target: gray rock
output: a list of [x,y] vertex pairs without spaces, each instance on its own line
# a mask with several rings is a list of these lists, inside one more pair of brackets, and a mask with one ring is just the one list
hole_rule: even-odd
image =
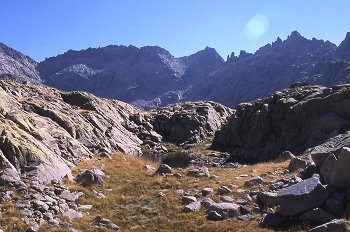
[[201,203],[197,201],[195,202],[193,202],[185,206],[184,211],[185,212],[197,212],[199,211],[201,207]]
[[344,189],[350,187],[350,174],[348,171],[350,168],[350,148],[346,147],[343,147],[340,151],[339,157],[337,161],[334,165],[330,180],[330,185],[332,185],[332,186],[340,189]]
[[33,202],[32,200],[33,207],[37,210],[38,210],[43,213],[47,212],[49,210],[49,206],[44,202],[39,200],[34,200]]
[[221,196],[220,199],[222,202],[231,203],[235,200],[230,196]]
[[13,183],[21,180],[19,175],[18,171],[13,168],[4,168],[0,173],[0,185],[12,184]]
[[30,204],[31,205],[29,200],[19,200],[17,201],[16,202],[16,207],[21,208],[19,209],[28,208],[26,209],[30,208]]
[[88,211],[94,206],[92,205],[80,205],[78,208],[78,210],[83,211]]
[[278,200],[279,198],[277,193],[271,192],[262,192],[258,194],[258,198],[264,205],[272,207],[270,206],[276,206],[278,204]]
[[209,208],[213,205],[217,203],[210,198],[206,198],[202,200],[201,203],[203,206],[204,207],[208,209]]
[[319,225],[333,220],[337,218],[335,215],[333,215],[321,208],[317,208],[305,212],[300,215],[299,219],[301,220],[310,222],[313,225]]
[[329,222],[311,229],[310,228],[309,232],[343,232],[348,231],[347,227],[347,223],[345,220],[341,219],[336,219]]
[[220,215],[225,219],[226,218],[230,218],[238,215],[239,213],[240,206],[236,204],[232,203],[215,203],[217,204],[213,204],[209,207],[209,211],[214,211],[218,213]]
[[308,163],[307,161],[299,158],[295,158],[291,160],[290,163],[288,167],[288,169],[290,172],[294,172],[300,169],[305,169],[307,167]]
[[207,219],[217,221],[223,220],[225,218],[217,212],[215,211],[209,211],[207,215]]
[[192,196],[183,196],[182,199],[182,203],[187,205],[188,204],[195,202],[197,202],[197,201],[196,197]]
[[169,166],[165,164],[161,164],[155,173],[158,174],[162,175],[163,174],[171,174],[172,172],[172,168]]
[[211,188],[210,188],[206,187],[208,188],[203,188],[202,191],[201,190],[203,196],[207,196],[213,193],[215,191]]
[[337,161],[337,159],[334,154],[331,154],[325,159],[322,165],[320,170],[320,174],[325,182],[328,183],[330,183],[331,179],[331,176],[333,172],[333,169]]
[[192,144],[201,142],[210,135],[214,135],[215,132],[221,128],[221,127],[231,115],[233,111],[230,109],[220,104],[208,101],[209,102],[189,102],[171,105],[169,106],[151,111],[151,123],[156,131],[163,136],[165,140],[185,145],[186,144]]
[[90,186],[94,185],[101,186],[103,185],[103,181],[101,177],[93,171],[91,170],[87,170],[83,172],[77,175],[77,176],[75,179],[77,182],[85,186]]
[[248,180],[244,183],[244,187],[251,188],[251,187],[255,187],[259,185],[264,183],[264,181],[260,176],[256,176]]
[[240,214],[243,215],[247,215],[252,213],[252,211],[249,207],[242,205],[240,205]]
[[187,174],[187,176],[198,177],[196,178],[205,177],[210,177],[209,171],[207,167],[199,167],[188,171]]
[[286,216],[292,216],[320,206],[322,204],[326,201],[328,197],[328,193],[324,186],[320,183],[318,178],[312,177],[314,178],[306,179],[299,183],[283,189],[279,191],[277,195],[278,199],[278,203],[279,205],[276,212],[281,215]]
[[289,151],[285,151],[283,152],[279,155],[278,156],[275,160],[275,162],[284,162],[288,160],[290,160],[296,157]]
[[[76,193],[72,192],[68,191],[69,190],[65,190],[59,195],[60,197],[61,198],[67,201],[73,202],[77,200],[78,200],[78,199],[80,195],[81,194],[74,192]],[[78,183],[82,183],[84,182],[80,182]],[[82,179],[78,180],[81,181],[81,180]]]
[[285,217],[281,215],[269,213],[269,214],[264,215],[259,223],[259,226],[265,228],[285,228],[288,223],[288,218]]
[[53,220],[53,214],[49,212],[45,212],[47,213],[43,213],[43,216],[46,221]]
[[148,171],[152,171],[156,170],[156,168],[150,165],[146,165],[145,164],[144,169]]
[[246,215],[241,215],[237,217],[237,219],[244,222],[253,220],[254,219],[254,215],[250,214],[244,214]]
[[106,218],[99,216],[98,215],[95,219],[95,223],[99,226],[108,228],[114,230],[119,230],[120,228],[119,226],[114,223],[110,220]]
[[225,195],[230,193],[233,191],[231,189],[225,186],[220,186],[222,187],[219,187],[217,192],[219,196],[220,195]]
[[62,214],[70,219],[81,218],[83,217],[83,214],[82,213],[72,209],[69,209]]

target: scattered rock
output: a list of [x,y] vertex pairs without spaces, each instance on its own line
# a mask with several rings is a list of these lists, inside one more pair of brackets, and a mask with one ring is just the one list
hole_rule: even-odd
[[197,201],[196,197],[192,196],[183,196],[182,199],[182,203],[187,205],[188,204],[195,202],[197,202]]
[[248,180],[244,183],[244,187],[250,188],[255,187],[259,185],[264,183],[264,181],[260,176],[256,176]]
[[70,219],[81,218],[83,217],[83,214],[82,213],[72,209],[69,209],[62,214]]
[[156,168],[150,165],[146,165],[145,164],[144,169],[148,171],[152,171],[156,170]]
[[195,169],[193,169],[188,171],[187,176],[198,177],[196,178],[205,177],[210,177],[209,171],[207,167],[199,167]]
[[347,227],[347,223],[345,220],[341,219],[336,219],[329,222],[311,229],[310,228],[309,232],[343,232],[348,231]]
[[283,152],[279,155],[278,156],[275,160],[275,162],[284,162],[288,160],[294,159],[296,157],[289,151],[285,151]]
[[203,188],[202,191],[201,190],[203,196],[207,196],[213,193],[215,191],[211,188],[207,187],[208,188]]
[[197,201],[193,202],[185,206],[184,211],[185,212],[195,212],[199,211],[201,207],[201,203]]
[[82,173],[78,174],[75,180],[79,183],[83,185],[84,186],[90,186],[94,185],[101,186],[103,185],[103,181],[102,178],[93,171],[89,170],[87,170]]
[[218,213],[219,212],[213,211],[209,211],[209,213],[207,215],[207,219],[210,220],[219,221],[224,219],[223,216]]
[[233,191],[231,189],[225,186],[222,186],[218,188],[218,193],[217,191],[218,195],[225,195],[230,193]]
[[218,213],[223,219],[228,218],[230,218],[238,215],[239,213],[240,206],[236,204],[232,203],[215,203],[217,204],[213,204],[209,207],[209,211],[214,211]]
[[103,227],[114,230],[119,230],[120,228],[119,226],[114,223],[110,220],[106,218],[99,216],[98,215],[95,219],[95,221],[96,225],[97,225],[101,227]]
[[328,197],[328,193],[324,186],[320,183],[318,178],[314,177],[309,179],[304,180],[299,183],[283,189],[279,191],[277,195],[278,201],[278,207],[276,212],[281,215],[286,216],[292,216],[320,206],[322,204],[326,201]]
[[160,175],[167,174],[171,174],[172,172],[172,168],[166,164],[161,164],[155,173]]
[[204,207],[208,209],[209,208],[213,205],[217,203],[210,198],[206,198],[204,199],[203,199],[201,203]]
[[253,220],[254,219],[254,215],[250,214],[245,214],[247,215],[241,215],[237,217],[237,219],[244,222]]
[[308,162],[302,159],[298,158],[293,158],[290,162],[289,167],[288,165],[288,169],[291,173],[292,172],[296,171],[300,169],[305,169],[307,167],[308,163]]
[[222,202],[231,203],[235,200],[230,196],[221,196],[220,199]]

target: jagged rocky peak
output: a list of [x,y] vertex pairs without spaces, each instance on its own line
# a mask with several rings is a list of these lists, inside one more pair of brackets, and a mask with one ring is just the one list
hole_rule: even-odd
[[338,57],[345,60],[349,61],[350,59],[350,33],[349,31],[346,35],[345,39],[341,42],[336,52],[337,57]]
[[189,56],[180,58],[181,59],[188,61],[186,62],[191,62],[193,66],[193,62],[196,62],[197,65],[222,65],[224,62],[223,58],[219,55],[215,49],[210,47],[206,47],[206,48],[193,54]]
[[0,74],[7,74],[5,77],[9,79],[17,78],[20,79],[24,79],[28,81],[32,81],[39,82],[40,80],[39,74],[36,70],[37,62],[25,55],[9,47],[2,43],[0,43]]

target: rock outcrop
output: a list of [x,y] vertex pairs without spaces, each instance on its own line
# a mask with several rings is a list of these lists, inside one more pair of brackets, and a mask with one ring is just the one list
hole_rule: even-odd
[[180,144],[189,144],[202,142],[206,138],[213,135],[218,130],[219,130],[226,121],[232,114],[233,110],[215,102],[189,102],[185,103],[181,103],[150,111],[150,122],[153,126],[153,129],[161,135],[162,135],[164,140]]
[[[346,85],[328,87],[312,86],[296,84],[281,92],[276,92],[266,98],[257,100],[249,103],[241,104],[222,129],[216,133],[212,146],[212,148],[229,151],[231,155],[231,160],[247,162],[254,162],[268,160],[276,158],[280,153],[287,150],[297,154],[303,153],[306,149],[314,147],[324,143],[326,147],[339,147],[348,145],[348,133],[347,131],[350,127],[350,115],[347,109],[350,105],[349,99],[350,93],[350,87]],[[327,148],[319,148],[318,150],[327,150]]]
[[[158,134],[150,129],[146,130],[140,122],[139,126],[131,119],[134,114],[140,116],[140,111],[134,107],[120,101],[101,99],[89,94],[81,92],[61,92],[41,85],[11,81],[0,81],[0,94],[1,98],[0,105],[0,149],[4,155],[1,162],[3,166],[8,166],[9,162],[18,172],[23,174],[28,178],[32,178],[42,181],[61,178],[70,172],[70,168],[80,161],[90,157],[94,154],[107,148],[135,155],[141,155],[140,146],[143,142],[137,137],[150,131],[153,135]],[[125,125],[134,128],[133,132],[127,129]]]

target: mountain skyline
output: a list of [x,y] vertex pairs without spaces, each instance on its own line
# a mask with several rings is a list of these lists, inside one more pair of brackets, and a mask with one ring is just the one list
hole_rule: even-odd
[[[116,99],[127,102],[143,109],[156,108],[179,102],[208,100],[215,101],[230,107],[235,107],[239,104],[267,96],[267,95],[285,88],[294,83],[299,82],[329,86],[331,85],[349,83],[350,77],[348,72],[349,62],[350,32],[346,36],[339,47],[330,42],[313,38],[308,40],[297,31],[293,31],[284,41],[278,37],[274,42],[266,44],[257,50],[254,54],[241,51],[239,55],[231,54],[225,62],[215,49],[208,47],[191,55],[178,58],[174,57],[170,52],[158,46],[147,46],[139,48],[133,46],[111,45],[99,48],[89,48],[78,51],[71,50],[37,63],[21,53],[16,54],[14,50],[3,45],[4,49],[0,55],[4,61],[0,72],[22,77],[21,73],[13,73],[6,70],[29,70],[40,78],[43,84],[65,91],[82,91],[89,92],[97,96],[112,99]],[[13,69],[14,60],[18,65]]]
[[189,1],[183,0],[165,3],[158,0],[153,0],[145,2],[133,1],[115,1],[107,0],[102,3],[98,2],[72,1],[65,0],[58,2],[16,0],[3,2],[2,7],[3,11],[0,17],[0,23],[2,30],[0,41],[28,55],[40,63],[44,58],[60,54],[70,49],[78,50],[89,47],[103,47],[111,44],[140,46],[157,45],[165,48],[177,58],[191,54],[208,46],[215,48],[220,55],[225,58],[233,52],[237,54],[241,49],[250,53],[254,52],[260,47],[274,40],[279,36],[283,40],[295,29],[308,38],[323,38],[337,45],[341,42],[343,36],[349,29],[350,16],[347,11],[350,6],[350,2],[342,0],[332,1],[278,1],[274,0],[238,2],[225,0],[218,2],[193,0]]

